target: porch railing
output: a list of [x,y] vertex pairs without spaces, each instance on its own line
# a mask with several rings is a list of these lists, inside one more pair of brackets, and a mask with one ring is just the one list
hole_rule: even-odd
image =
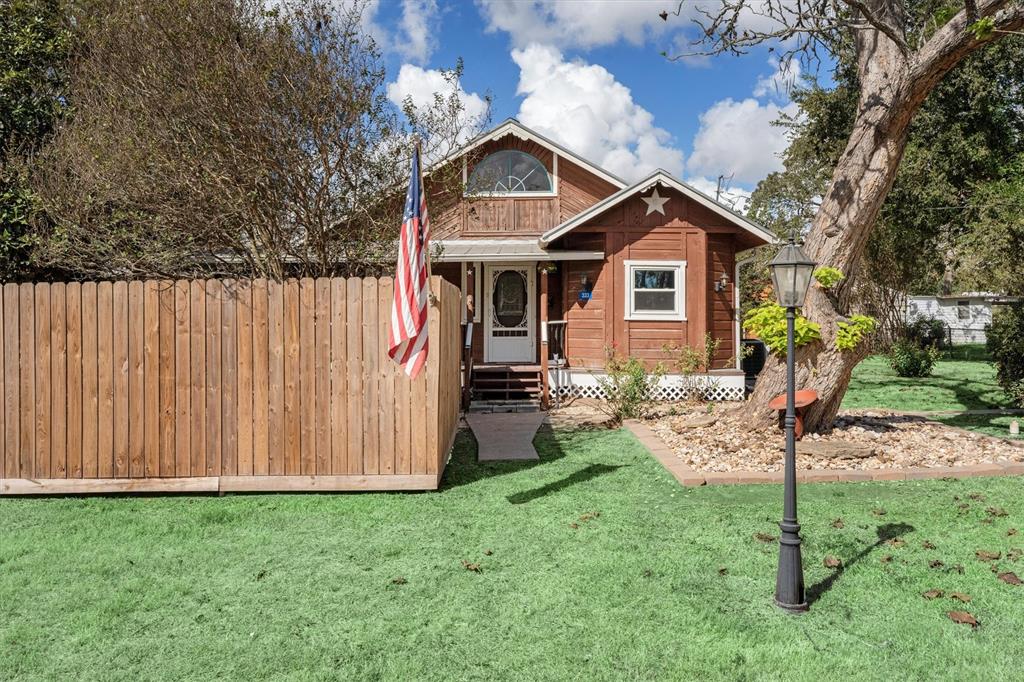
[[[548,367],[554,369],[554,381],[550,389],[555,407],[560,406],[560,397],[561,369],[567,366],[567,361],[565,353],[565,335],[567,324],[566,320],[546,321],[547,333],[548,359]],[[545,376],[545,381],[549,380]]]

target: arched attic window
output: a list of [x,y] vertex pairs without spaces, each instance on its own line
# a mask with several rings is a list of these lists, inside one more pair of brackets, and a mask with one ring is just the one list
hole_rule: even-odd
[[552,191],[551,178],[544,166],[537,158],[525,152],[514,150],[503,150],[488,155],[475,166],[469,178],[467,190],[470,193],[490,193],[507,194],[540,192],[544,193]]

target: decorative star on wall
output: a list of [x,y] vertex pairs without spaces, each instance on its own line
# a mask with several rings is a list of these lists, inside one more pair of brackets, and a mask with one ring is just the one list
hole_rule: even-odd
[[661,197],[658,193],[657,187],[655,187],[650,197],[640,197],[647,205],[647,209],[645,215],[649,215],[656,211],[665,216],[664,204],[669,200],[669,197]]

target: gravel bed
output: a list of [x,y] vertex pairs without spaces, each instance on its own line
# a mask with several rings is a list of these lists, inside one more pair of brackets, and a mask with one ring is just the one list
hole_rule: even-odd
[[[914,467],[960,466],[1014,462],[1024,462],[1024,441],[995,438],[952,427],[920,417],[903,415],[877,410],[859,410],[840,413],[830,434],[807,434],[798,445],[797,469],[890,469]],[[782,430],[752,430],[737,416],[726,411],[708,414],[706,408],[683,409],[679,415],[654,417],[646,422],[683,462],[698,471],[709,472],[751,471],[770,472],[782,470],[784,438]]]

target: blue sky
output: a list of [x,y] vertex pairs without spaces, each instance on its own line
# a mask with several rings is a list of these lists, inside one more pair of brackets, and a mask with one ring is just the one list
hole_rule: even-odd
[[[799,66],[781,70],[765,47],[743,56],[721,56],[671,62],[660,55],[662,49],[678,55],[694,27],[686,17],[658,18],[659,11],[675,9],[676,0],[368,0],[365,19],[384,48],[390,77],[389,95],[396,102],[407,96],[423,102],[444,85],[437,70],[452,66],[460,56],[465,61],[460,93],[471,112],[486,92],[493,96],[492,122],[512,116],[629,180],[660,166],[706,191],[713,191],[718,174],[733,175],[730,198],[738,202],[769,172],[780,167],[778,155],[786,146],[784,131],[769,124],[782,112],[797,113],[787,94],[787,84],[799,76]],[[685,4],[682,12],[692,12],[692,3]]]

